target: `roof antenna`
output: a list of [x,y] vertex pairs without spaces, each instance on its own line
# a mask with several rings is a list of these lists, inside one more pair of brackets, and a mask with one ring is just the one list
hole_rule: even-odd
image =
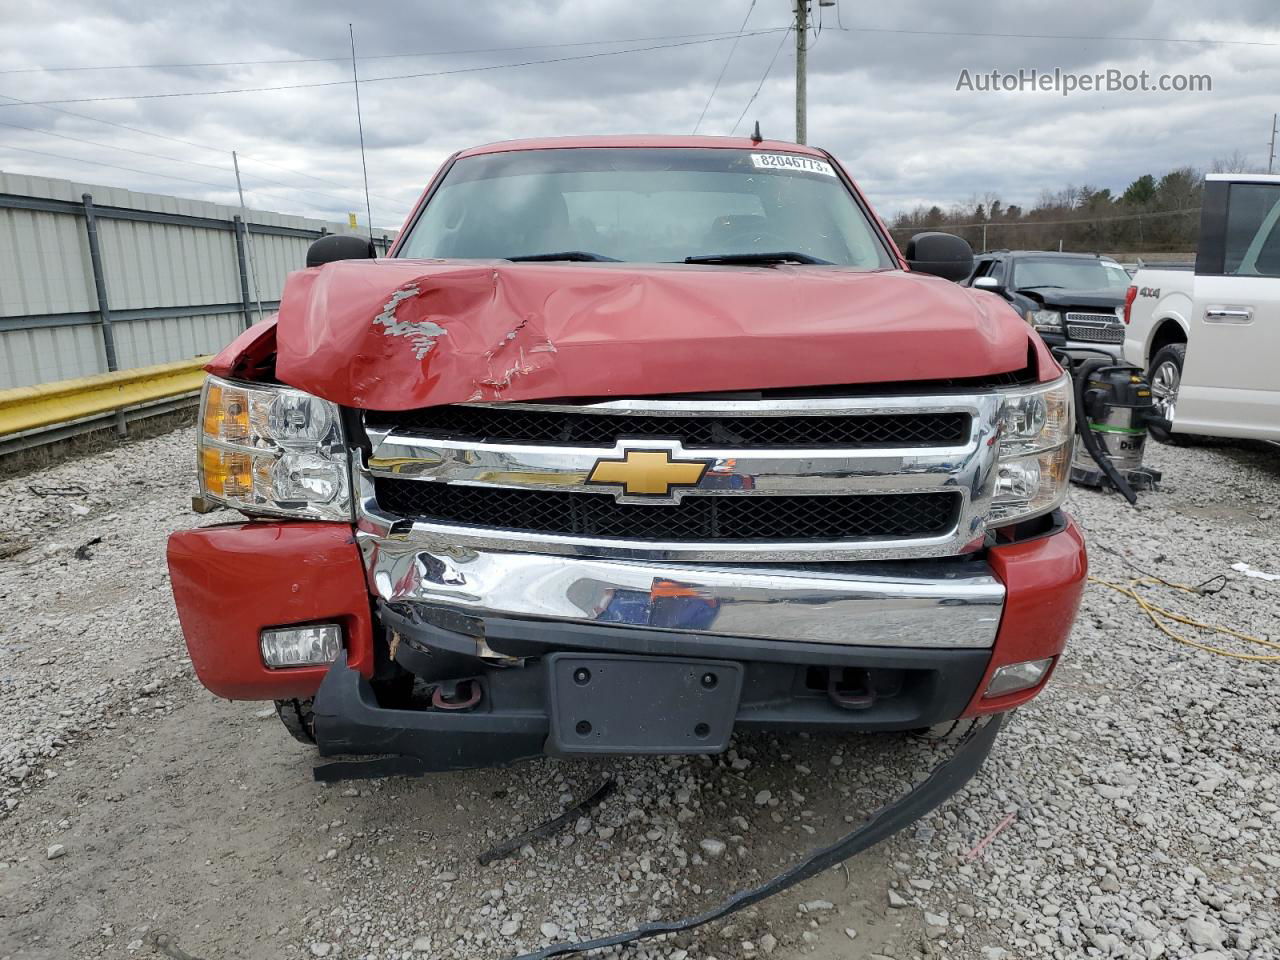
[[754,143],[758,143],[762,142],[762,138],[759,121],[756,119],[753,132],[751,136],[751,141]]
[[359,137],[366,203],[367,225],[370,245],[375,251],[368,183],[367,168],[359,94],[359,85],[353,27],[349,22],[349,34],[351,49],[351,59],[355,92],[355,101],[359,133]]

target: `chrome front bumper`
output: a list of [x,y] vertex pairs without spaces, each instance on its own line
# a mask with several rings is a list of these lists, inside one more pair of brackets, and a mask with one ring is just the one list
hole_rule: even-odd
[[479,617],[508,617],[669,630],[696,636],[746,638],[845,645],[960,649],[992,646],[1004,605],[1005,589],[984,562],[972,559],[893,563],[868,562],[774,567],[756,564],[665,563],[480,550],[419,537],[384,538],[363,531],[357,535],[373,594],[385,601],[442,609]]

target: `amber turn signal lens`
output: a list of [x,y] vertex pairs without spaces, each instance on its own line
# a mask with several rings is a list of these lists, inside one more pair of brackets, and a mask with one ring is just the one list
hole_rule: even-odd
[[338,408],[328,401],[283,385],[242,383],[209,376],[202,393],[197,468],[203,498],[236,509],[249,516],[282,516],[348,522],[352,519],[350,488],[350,456],[344,440]]
[[249,405],[246,391],[210,382],[206,394],[202,422],[203,433],[212,438],[230,441],[241,440],[249,437]]
[[247,454],[210,447],[202,447],[200,456],[202,489],[206,492],[221,497],[246,497],[252,492],[252,458]]

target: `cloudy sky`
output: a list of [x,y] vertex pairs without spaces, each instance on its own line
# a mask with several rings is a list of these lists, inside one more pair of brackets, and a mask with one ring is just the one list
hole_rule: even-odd
[[[240,150],[249,205],[284,212],[365,220],[348,50],[347,22],[355,23],[374,223],[396,228],[435,167],[455,149],[494,140],[569,133],[692,132],[723,68],[724,75],[699,132],[727,135],[747,107],[740,134],[758,119],[766,136],[790,140],[794,134],[794,39],[783,34],[791,19],[790,0],[530,0],[341,4],[319,0],[214,0],[143,5],[127,0],[0,0],[0,169],[235,203],[228,151]],[[952,204],[992,192],[1011,203],[1031,203],[1042,189],[1073,183],[1121,189],[1136,176],[1240,153],[1265,169],[1271,116],[1280,106],[1280,11],[1273,0],[1236,0],[1224,14],[1192,0],[996,0],[979,5],[917,0],[892,5],[843,0],[822,10],[822,31],[809,39],[809,140],[839,155],[885,216],[920,203]],[[960,73],[1020,70],[1211,75],[1211,93],[957,92]],[[177,97],[156,95],[265,87],[292,89]],[[35,107],[14,101],[62,101]]]

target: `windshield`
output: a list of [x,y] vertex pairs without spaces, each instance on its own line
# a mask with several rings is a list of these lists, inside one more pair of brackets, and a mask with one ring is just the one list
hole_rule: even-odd
[[828,163],[807,156],[722,149],[587,148],[517,151],[468,157],[455,162],[397,255],[409,258],[467,258],[500,259],[569,252],[631,262],[679,262],[688,257],[785,252],[840,265],[872,269],[894,266],[862,210]]
[[1012,288],[1017,289],[1040,287],[1054,287],[1076,290],[1096,290],[1112,288],[1126,288],[1130,282],[1129,274],[1117,263],[1110,261],[1070,258],[1023,258],[1015,261]]

